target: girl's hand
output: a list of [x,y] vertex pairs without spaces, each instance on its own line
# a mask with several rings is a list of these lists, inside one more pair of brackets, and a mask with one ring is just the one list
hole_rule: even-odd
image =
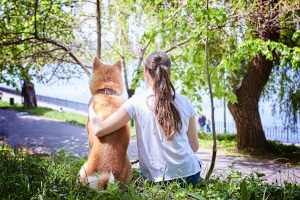
[[98,135],[97,134],[99,130],[99,127],[101,127],[101,124],[102,120],[97,115],[94,109],[94,104],[93,99],[92,97],[89,103],[88,112],[88,118],[90,126],[91,129],[94,135]]
[[88,105],[88,120],[91,121],[91,119],[95,118],[96,116],[97,118],[97,114],[95,112],[93,106],[94,108],[94,105],[93,98],[91,98]]
[[91,99],[89,105],[88,109],[88,113],[89,125],[94,135],[98,137],[102,137],[111,133],[117,130],[126,125],[130,119],[129,115],[125,109],[121,107],[107,118],[103,121],[95,112],[93,99]]

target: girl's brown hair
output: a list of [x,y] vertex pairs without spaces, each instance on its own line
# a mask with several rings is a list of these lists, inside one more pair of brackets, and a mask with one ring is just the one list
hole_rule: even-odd
[[163,52],[155,52],[150,54],[147,59],[145,65],[154,81],[153,89],[155,98],[154,105],[154,112],[156,116],[158,121],[162,128],[165,134],[166,140],[171,140],[175,132],[180,130],[182,126],[182,122],[180,113],[177,108],[174,102],[175,96],[175,89],[169,78],[170,69],[171,61],[167,54]]

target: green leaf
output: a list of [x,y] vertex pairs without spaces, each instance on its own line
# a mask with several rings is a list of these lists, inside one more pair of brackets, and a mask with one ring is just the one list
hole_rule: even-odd
[[186,192],[187,195],[195,199],[200,200],[205,200],[207,199],[202,196],[198,195],[194,193],[188,192]]
[[300,30],[299,30],[295,31],[295,32],[292,37],[292,40],[295,41],[299,40],[300,39],[296,39],[300,37]]
[[241,200],[248,200],[248,192],[247,185],[245,180],[244,178],[240,184],[241,198]]

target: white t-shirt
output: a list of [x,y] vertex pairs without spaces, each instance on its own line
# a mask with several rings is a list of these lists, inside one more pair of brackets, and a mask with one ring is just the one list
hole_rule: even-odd
[[179,178],[186,177],[196,174],[201,170],[198,161],[199,160],[195,155],[189,144],[187,133],[190,118],[195,115],[195,111],[190,100],[186,96],[176,93],[175,98],[175,103],[181,115],[182,121],[182,126],[180,133],[176,132],[171,140],[167,141],[163,131],[155,116],[154,112],[149,107],[149,106],[153,107],[154,96],[150,97],[147,101],[147,97],[152,94],[146,91],[145,93],[133,96],[125,102],[122,106],[134,120],[136,128],[138,152],[140,169],[141,174],[148,179],[157,182],[165,180],[171,180]]

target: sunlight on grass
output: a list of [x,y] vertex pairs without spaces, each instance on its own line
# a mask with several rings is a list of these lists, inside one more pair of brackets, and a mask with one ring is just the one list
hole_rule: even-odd
[[24,109],[22,104],[16,104],[12,106],[7,102],[0,101],[0,108],[4,109],[8,109],[15,110],[19,112],[26,112],[30,114],[35,115],[46,117],[48,118],[57,120],[73,124],[84,126],[86,126],[87,120],[87,116],[82,115],[80,114],[69,112],[61,112],[48,108],[41,107],[37,107],[26,109]]
[[8,107],[9,105],[9,103],[5,101],[0,101],[0,107]]
[[[230,134],[217,134],[217,148],[219,149],[231,151],[231,150],[236,148],[237,144],[236,135]],[[198,133],[199,143],[201,147],[206,148],[211,148],[213,144],[213,136],[212,134],[208,134],[200,131]]]
[[0,141],[0,150],[3,151],[11,151],[11,147],[10,149],[9,146],[2,141]]
[[[217,134],[217,151],[224,153],[228,155],[234,155],[241,156],[253,159],[261,159],[272,160],[285,163],[287,161],[293,164],[293,165],[300,166],[300,146],[282,144],[281,142],[275,141],[267,141],[268,145],[268,148],[266,152],[262,152],[259,150],[251,149],[237,150],[237,134]],[[205,148],[211,149],[213,145],[213,135],[209,134],[199,131],[198,135],[200,147]],[[279,158],[285,158],[283,159],[277,159]]]
[[0,180],[0,193],[2,199],[102,199],[100,200],[118,199],[122,200],[129,199],[146,199],[159,200],[163,199],[168,200],[197,199],[201,200],[206,199],[272,199],[276,200],[289,199],[299,199],[300,195],[300,184],[284,182],[282,185],[264,183],[260,178],[260,174],[253,172],[252,174],[246,175],[238,171],[231,171],[227,176],[221,175],[216,177],[212,176],[209,180],[201,180],[194,189],[191,185],[182,189],[176,181],[167,186],[163,184],[154,184],[146,180],[139,174],[138,169],[134,169],[133,174],[133,180],[128,186],[126,190],[121,190],[116,183],[112,183],[109,190],[95,191],[82,186],[78,181],[78,171],[86,159],[82,159],[68,155],[62,151],[57,155],[44,156],[26,154],[14,149],[6,150],[0,148],[0,156],[1,162],[0,169],[1,173]]

